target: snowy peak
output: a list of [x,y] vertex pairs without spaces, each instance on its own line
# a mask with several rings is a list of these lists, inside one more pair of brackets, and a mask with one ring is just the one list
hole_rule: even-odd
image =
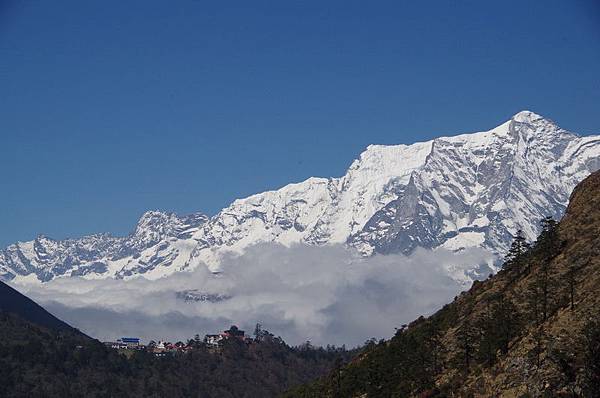
[[224,254],[241,254],[248,246],[266,242],[290,245],[301,243],[312,245],[343,244],[365,255],[400,252],[409,253],[418,247],[460,250],[470,247],[481,247],[500,254],[504,252],[518,229],[523,229],[530,240],[537,236],[537,221],[548,215],[558,218],[563,214],[572,188],[593,171],[600,169],[600,136],[580,137],[559,127],[553,122],[531,111],[521,111],[504,123],[488,131],[442,137],[409,145],[369,145],[350,166],[343,176],[335,178],[313,178],[235,201],[210,219],[200,213],[184,216],[157,211],[144,212],[132,234],[122,238],[101,235],[58,241],[43,237],[9,246],[0,252],[0,275],[5,279],[35,277],[43,281],[62,276],[105,277],[127,278],[138,275],[155,278],[204,265],[216,271]]
[[412,171],[424,165],[426,160],[432,149],[433,145],[433,141],[428,141],[409,145],[393,145],[389,146],[379,145],[369,145],[365,151],[361,153],[359,158],[353,162],[343,179],[349,180],[358,178],[383,181],[392,178],[402,178],[406,183]]
[[572,188],[588,174],[598,168],[599,148],[598,137],[580,137],[561,129],[552,122],[531,112],[523,111],[505,123],[490,131],[435,139],[425,164],[411,175],[411,182],[399,193],[398,198],[379,210],[358,234],[350,237],[349,243],[367,254],[378,252],[386,253],[399,251],[408,253],[418,246],[447,248],[457,250],[471,246],[483,246],[497,253],[503,253],[517,229],[524,229],[531,239],[537,235],[536,221],[547,215],[559,218],[563,212]]
[[146,242],[143,244],[152,244],[168,237],[180,237],[180,235],[190,234],[207,221],[208,217],[201,213],[196,213],[185,216],[179,216],[174,213],[168,213],[157,211],[148,211],[143,214],[138,222],[134,232],[130,235],[130,239],[139,242]]
[[546,120],[540,115],[533,112],[527,110],[523,110],[514,115],[511,119],[513,121],[520,123],[532,123],[538,120],[542,119]]
[[558,138],[562,140],[567,140],[577,138],[577,135],[561,128],[551,120],[531,112],[527,111],[523,111],[514,116],[511,120],[510,131],[515,134],[521,134],[524,139],[529,142],[538,141],[550,141]]

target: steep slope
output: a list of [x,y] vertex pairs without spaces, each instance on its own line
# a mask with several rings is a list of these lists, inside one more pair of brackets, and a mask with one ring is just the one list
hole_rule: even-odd
[[0,312],[7,314],[12,314],[31,323],[51,330],[72,332],[76,334],[81,334],[78,331],[59,319],[55,317],[33,301],[2,282],[0,282]]
[[[218,270],[223,253],[242,253],[248,246],[264,242],[276,242],[286,245],[301,243],[314,245],[345,244],[366,255],[397,252],[409,253],[417,247],[459,249],[481,246],[496,253],[504,253],[517,230],[522,228],[528,238],[533,239],[540,230],[534,221],[549,215],[559,217],[563,214],[570,192],[577,183],[600,167],[600,136],[581,137],[562,129],[551,121],[529,111],[523,111],[490,131],[440,138],[410,145],[370,145],[340,178],[315,178],[238,200],[209,219],[201,215],[184,218],[157,212],[145,214],[133,235],[124,239],[100,235],[58,242],[41,236],[33,242],[17,243],[0,252],[0,275],[5,279],[30,275],[44,282],[58,276],[81,275],[89,278],[110,277],[122,278],[139,274],[155,278],[177,271],[207,265],[213,270]],[[150,227],[145,227],[145,217],[152,220]]]
[[431,317],[418,319],[406,328],[402,327],[390,341],[372,344],[366,353],[319,382],[290,392],[287,397],[444,397],[449,396],[472,397],[576,397],[600,397],[600,297],[597,290],[600,282],[600,171],[585,179],[574,191],[565,215],[559,225],[549,221],[531,249],[526,250],[521,241],[515,241],[502,271],[484,282],[475,282],[473,287]]

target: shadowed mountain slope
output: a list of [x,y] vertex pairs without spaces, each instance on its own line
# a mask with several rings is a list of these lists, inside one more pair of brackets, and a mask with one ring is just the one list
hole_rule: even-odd
[[69,331],[81,333],[54,316],[33,301],[6,284],[0,281],[0,311],[13,314],[25,320],[42,327],[59,331]]

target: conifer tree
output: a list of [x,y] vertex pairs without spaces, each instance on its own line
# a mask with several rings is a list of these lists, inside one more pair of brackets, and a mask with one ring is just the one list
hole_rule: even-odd
[[529,315],[529,319],[533,320],[535,325],[537,326],[541,324],[542,320],[541,301],[542,303],[541,294],[541,290],[539,278],[535,278],[529,283],[527,293],[525,298],[527,305]]
[[[514,271],[518,273],[522,272],[527,262],[526,255],[530,246],[525,237],[522,230],[518,230],[516,235],[506,256],[504,264],[504,268],[508,270]],[[530,267],[527,267],[528,272]]]
[[539,368],[541,364],[541,355],[544,350],[544,342],[546,334],[544,330],[543,325],[539,325],[534,331],[532,336],[534,340],[534,345],[532,349],[529,353],[530,359],[534,361],[537,367]]
[[254,332],[254,336],[257,341],[261,341],[263,339],[264,335],[264,331],[261,324],[260,323],[256,323],[255,329]]
[[495,345],[505,355],[508,351],[510,342],[518,334],[521,321],[519,313],[516,307],[512,301],[501,296],[500,295],[492,308],[492,313],[491,320],[494,325],[497,340]]
[[558,229],[558,224],[552,217],[547,217],[542,220],[542,230],[538,238],[535,243],[533,256],[535,257],[530,261],[535,261],[539,263],[539,268],[536,273],[534,280],[530,285],[530,292],[528,300],[532,314],[538,325],[546,320],[554,308],[557,303],[557,298],[555,294],[557,282],[551,273],[551,267],[553,258],[557,256],[560,250],[560,241]]
[[464,365],[464,366],[468,371],[474,358],[476,347],[476,331],[467,318],[460,326],[457,332],[457,337],[459,348],[461,352],[461,361]]
[[548,215],[541,222],[542,230],[535,244],[536,250],[546,262],[548,262],[557,255],[560,248],[560,243],[558,227],[558,222]]
[[475,325],[479,335],[478,354],[479,359],[486,364],[486,366],[491,367],[494,363],[496,359],[496,351],[497,331],[495,327],[495,323],[492,316],[492,308],[489,302],[487,302],[485,311],[477,320]]
[[555,295],[557,287],[557,282],[551,274],[550,264],[543,262],[530,283],[528,293],[526,300],[529,308],[529,312],[536,325],[538,325],[546,321],[551,313],[555,310],[560,298]]

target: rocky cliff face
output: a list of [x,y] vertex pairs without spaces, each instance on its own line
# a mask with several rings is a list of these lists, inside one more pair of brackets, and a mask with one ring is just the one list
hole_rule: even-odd
[[503,254],[518,229],[523,229],[527,237],[534,238],[539,230],[537,221],[548,215],[558,218],[563,214],[569,194],[575,185],[600,167],[600,136],[580,137],[559,127],[551,121],[531,112],[524,111],[490,131],[440,138],[410,145],[370,145],[340,178],[315,178],[238,200],[211,218],[198,214],[186,217],[157,212],[146,213],[130,236],[123,238],[99,235],[61,241],[40,237],[33,241],[14,244],[0,252],[0,274],[4,279],[31,277],[46,281],[58,276],[81,275],[91,278],[114,277],[121,278],[139,274],[152,278],[205,265],[216,271],[224,253],[243,253],[246,247],[257,243],[274,242],[286,245],[300,243],[313,245],[344,244],[366,255],[398,252],[409,253],[417,247],[457,249],[481,247]]

